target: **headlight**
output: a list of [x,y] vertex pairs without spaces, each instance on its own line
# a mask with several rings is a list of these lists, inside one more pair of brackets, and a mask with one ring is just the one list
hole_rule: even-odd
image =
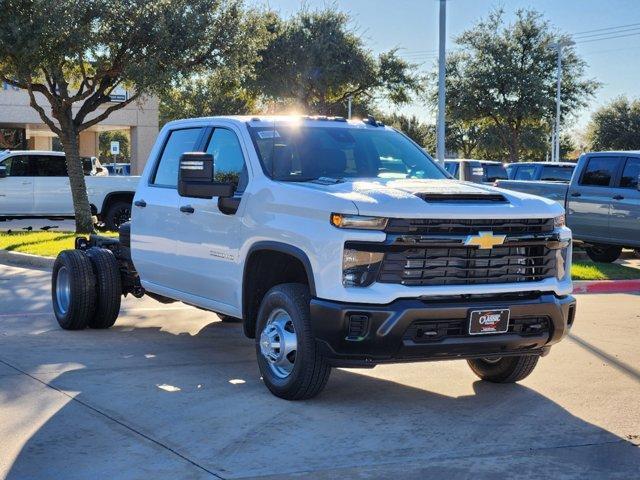
[[345,249],[343,253],[343,286],[355,286],[364,287],[373,283],[378,273],[384,254],[381,252],[372,252],[349,249]]
[[563,214],[554,218],[554,227],[556,228],[565,226],[565,214]]
[[367,229],[370,230],[384,230],[386,227],[388,218],[354,215],[349,215],[336,213],[332,213],[330,219],[331,224],[339,228]]

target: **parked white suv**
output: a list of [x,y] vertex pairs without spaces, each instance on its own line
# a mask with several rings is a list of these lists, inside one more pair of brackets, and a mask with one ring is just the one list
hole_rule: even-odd
[[[64,153],[52,151],[15,151],[0,152],[0,219],[46,217],[73,217],[74,213],[73,204],[66,166]],[[130,218],[132,201],[139,177],[109,177],[105,168],[100,166],[96,159],[91,157],[83,157],[82,161],[86,176],[85,180],[92,211],[105,225],[107,229],[115,230]]]
[[322,390],[333,366],[368,367],[387,362],[466,359],[481,379],[497,382],[516,382],[529,374],[542,356],[569,331],[575,312],[570,275],[571,233],[564,225],[563,208],[553,201],[481,185],[455,181],[406,136],[373,120],[347,122],[341,118],[217,117],[170,122],[161,131],[136,192],[131,225],[122,229],[120,240],[95,236],[77,239],[76,250],[63,252],[56,261],[52,277],[54,310],[62,329],[108,328],[116,321],[122,294],[149,295],[164,302],[179,301],[241,320],[247,337],[254,338],[259,367],[266,386],[276,395],[288,399],[310,398]]

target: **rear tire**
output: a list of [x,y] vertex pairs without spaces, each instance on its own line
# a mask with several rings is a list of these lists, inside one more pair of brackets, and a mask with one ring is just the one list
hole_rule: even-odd
[[621,256],[622,247],[615,246],[599,245],[593,245],[595,246],[586,247],[585,250],[587,254],[592,260],[596,262],[611,263],[617,260]]
[[275,395],[286,400],[299,400],[312,398],[320,393],[327,383],[331,368],[321,353],[312,332],[309,306],[310,296],[308,285],[289,283],[275,286],[269,290],[263,299],[258,313],[255,345],[259,368],[266,386]]
[[121,201],[117,201],[109,207],[105,216],[104,217],[104,223],[107,230],[112,231],[118,231],[120,225],[130,221],[131,213],[131,202]]
[[95,313],[96,303],[96,280],[90,259],[82,250],[67,250],[60,253],[54,263],[52,274],[52,301],[54,313],[61,328],[67,330],[79,330],[84,328]]
[[533,370],[537,364],[539,356],[535,355],[530,355],[526,356],[520,356],[496,358],[494,357],[467,360],[470,367],[477,376],[483,380],[495,383],[512,383],[517,382],[527,377]]
[[91,261],[96,279],[96,286],[97,296],[95,312],[92,318],[88,320],[87,324],[90,328],[101,329],[105,329],[113,326],[119,314],[121,304],[122,288],[120,272],[118,263],[113,253],[107,249],[93,247],[87,250],[87,255]]

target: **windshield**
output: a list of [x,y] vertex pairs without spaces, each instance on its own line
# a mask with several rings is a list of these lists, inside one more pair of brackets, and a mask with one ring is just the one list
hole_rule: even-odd
[[377,178],[400,179],[408,178],[425,179],[443,179],[447,176],[422,150],[398,132],[384,129],[365,129],[332,127],[282,126],[273,127],[248,127],[265,171],[272,179],[288,181],[306,181],[324,177],[333,179],[352,178]]

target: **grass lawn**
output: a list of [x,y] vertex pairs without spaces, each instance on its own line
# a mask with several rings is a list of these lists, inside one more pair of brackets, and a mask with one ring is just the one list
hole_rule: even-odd
[[[72,232],[28,232],[0,233],[0,249],[49,257],[56,257],[59,252],[66,249],[73,249],[76,234]],[[117,236],[117,233],[107,232],[100,235],[113,236]]]
[[573,280],[609,280],[632,279],[640,279],[640,269],[632,268],[613,263],[601,263],[587,261],[583,262],[575,262],[572,266],[572,276]]
[[[55,257],[60,251],[73,248],[76,234],[71,232],[16,232],[9,234],[0,232],[0,249],[50,257]],[[640,269],[626,267],[618,264],[598,263],[586,261],[573,262],[572,273],[573,280],[640,279]],[[102,232],[101,235],[118,236],[116,232]]]

